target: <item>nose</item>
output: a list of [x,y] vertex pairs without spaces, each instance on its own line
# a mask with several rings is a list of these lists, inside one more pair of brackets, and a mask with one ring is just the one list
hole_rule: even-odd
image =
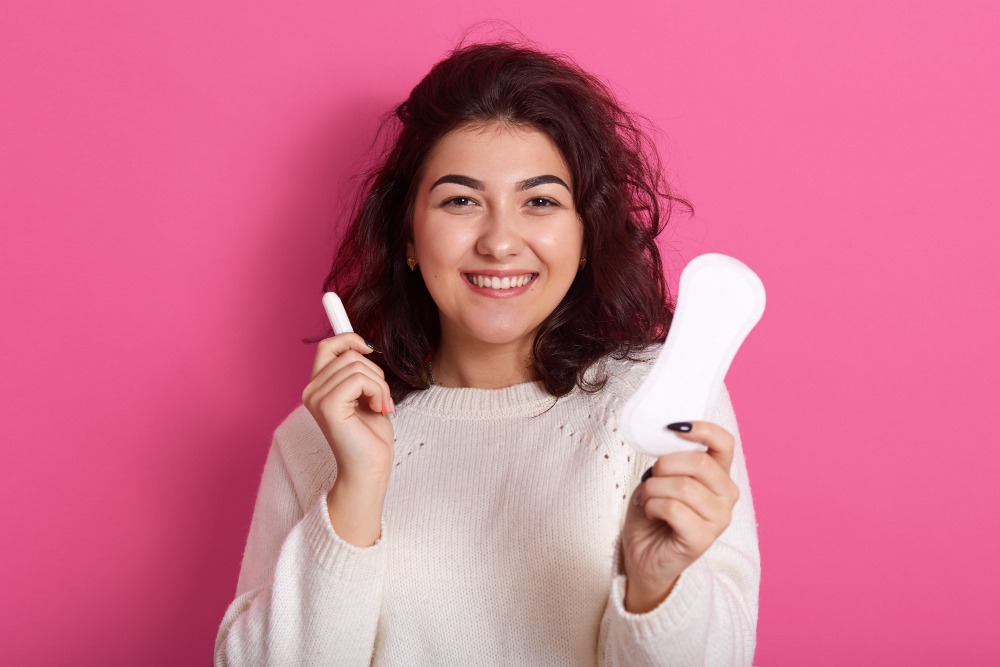
[[477,242],[476,249],[480,254],[500,260],[519,254],[524,249],[524,242],[515,213],[504,208],[496,208],[482,218],[482,227]]

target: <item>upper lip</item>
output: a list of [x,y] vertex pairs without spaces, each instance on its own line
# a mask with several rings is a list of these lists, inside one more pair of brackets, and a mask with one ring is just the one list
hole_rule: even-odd
[[526,275],[537,275],[537,271],[512,269],[508,270],[497,270],[486,269],[482,270],[466,270],[461,273],[468,275],[477,275],[502,278],[507,277],[516,277]]

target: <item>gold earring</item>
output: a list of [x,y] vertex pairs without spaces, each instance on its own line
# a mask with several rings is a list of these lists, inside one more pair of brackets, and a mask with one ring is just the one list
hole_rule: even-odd
[[585,268],[587,263],[587,259],[585,257],[580,259],[579,265],[579,269],[581,272]]
[[414,271],[417,265],[417,261],[416,258],[411,256],[412,257],[407,257],[406,263],[410,270]]

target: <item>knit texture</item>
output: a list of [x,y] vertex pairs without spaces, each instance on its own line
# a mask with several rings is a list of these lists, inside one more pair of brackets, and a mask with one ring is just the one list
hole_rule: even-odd
[[277,430],[265,467],[234,600],[224,616],[216,642],[215,665],[751,665],[755,644],[760,566],[754,512],[739,435],[728,394],[722,390],[712,420],[736,436],[736,450],[731,473],[741,492],[731,524],[713,546],[683,573],[666,601],[647,614],[631,614],[624,609],[625,576],[618,570],[618,539],[630,495],[652,460],[637,454],[619,438],[618,412],[648,371],[649,363],[608,359],[609,382],[596,394],[576,390],[557,400],[536,382],[494,390],[433,387],[412,394],[397,407],[394,465],[385,505],[380,541],[363,549],[343,542],[333,531],[326,509],[326,495],[336,476],[335,461],[320,429],[304,407],[297,408]]

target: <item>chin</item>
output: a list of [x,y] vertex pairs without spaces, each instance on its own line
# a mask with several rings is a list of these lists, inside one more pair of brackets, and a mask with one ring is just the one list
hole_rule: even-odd
[[484,322],[479,321],[466,328],[467,336],[481,343],[502,346],[515,344],[527,340],[529,345],[533,342],[537,326],[499,326],[483,327]]

